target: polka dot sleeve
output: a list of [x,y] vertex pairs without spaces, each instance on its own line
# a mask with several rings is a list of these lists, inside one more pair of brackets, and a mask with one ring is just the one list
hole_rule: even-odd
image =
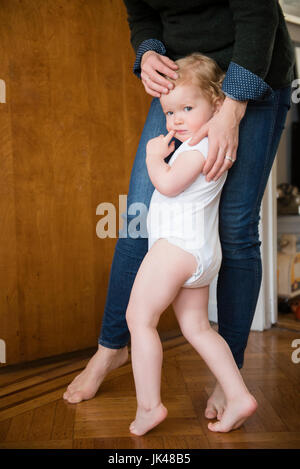
[[133,71],[135,75],[139,78],[141,77],[141,68],[140,66],[142,57],[144,53],[150,50],[152,50],[162,55],[166,55],[166,49],[164,45],[160,40],[154,39],[147,39],[142,42],[139,47],[137,51],[136,58],[133,68]]
[[263,100],[273,94],[272,88],[260,77],[250,71],[234,62],[230,62],[227,72],[222,85],[223,92],[229,97],[233,99],[242,101],[251,100]]

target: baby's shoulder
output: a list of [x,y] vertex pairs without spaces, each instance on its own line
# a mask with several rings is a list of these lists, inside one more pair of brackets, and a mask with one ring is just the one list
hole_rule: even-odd
[[190,138],[184,142],[182,144],[179,148],[180,148],[180,152],[190,151],[197,150],[201,152],[205,158],[207,158],[208,152],[208,137],[204,137],[200,142],[194,145],[189,145]]

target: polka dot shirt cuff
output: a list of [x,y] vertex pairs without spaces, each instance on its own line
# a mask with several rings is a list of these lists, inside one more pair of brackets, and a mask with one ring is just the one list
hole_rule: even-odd
[[231,61],[222,85],[222,89],[225,95],[233,99],[242,101],[251,100],[263,100],[273,94],[272,88],[261,78],[245,68]]
[[136,59],[133,67],[133,71],[135,75],[139,78],[141,77],[141,68],[140,66],[142,57],[144,53],[150,50],[152,50],[162,55],[166,55],[166,49],[163,43],[160,41],[156,39],[147,39],[142,42],[139,47],[137,51]]

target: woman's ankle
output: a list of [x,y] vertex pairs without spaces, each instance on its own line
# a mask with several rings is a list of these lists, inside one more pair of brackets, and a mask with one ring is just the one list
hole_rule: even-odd
[[116,355],[119,353],[120,353],[126,349],[127,349],[127,345],[121,348],[113,348],[107,347],[99,343],[98,344],[98,350],[96,351],[101,352],[110,355]]

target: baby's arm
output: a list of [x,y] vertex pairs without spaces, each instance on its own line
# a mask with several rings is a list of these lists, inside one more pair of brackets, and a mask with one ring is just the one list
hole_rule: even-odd
[[180,153],[174,162],[171,167],[160,158],[152,157],[146,160],[147,162],[148,173],[152,183],[161,194],[170,197],[174,197],[183,191],[193,183],[201,172],[205,163],[205,159],[201,152],[197,150],[191,150]]
[[171,166],[166,178],[165,185],[165,191],[164,195],[170,197],[174,197],[182,192],[190,186],[196,179],[202,171],[205,163],[205,158],[201,152],[197,150],[190,150],[180,153],[180,154]]
[[202,171],[205,163],[205,159],[201,152],[197,150],[192,150],[180,153],[177,158],[171,166],[167,164],[164,160],[175,148],[174,141],[170,144],[175,132],[171,131],[165,136],[161,135],[148,141],[146,152],[146,163],[150,180],[157,190],[165,196],[172,197],[176,196],[190,186]]

